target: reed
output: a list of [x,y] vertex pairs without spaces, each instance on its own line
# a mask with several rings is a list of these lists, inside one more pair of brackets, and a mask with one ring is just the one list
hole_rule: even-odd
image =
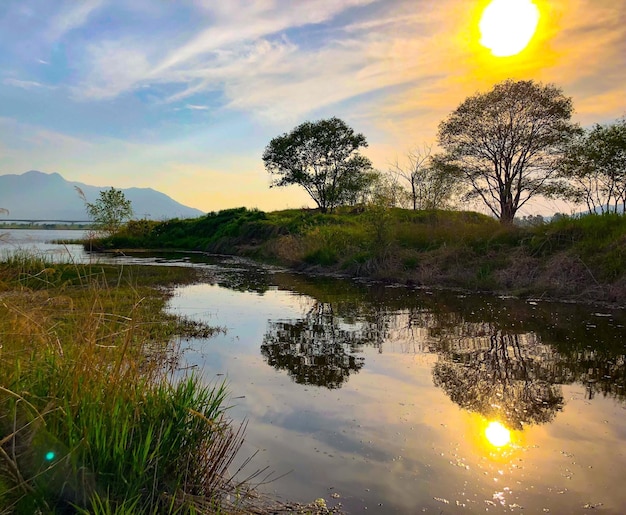
[[[139,272],[135,269],[49,262],[42,256],[19,253],[4,257],[0,269],[0,513],[201,513],[208,505],[223,513],[242,509],[230,502],[228,510],[220,509],[230,491],[246,491],[227,471],[241,444],[245,427],[234,427],[227,415],[227,391],[224,384],[205,385],[195,376],[179,377],[166,365],[176,357],[171,342],[176,335],[189,330],[191,323],[163,314],[167,293],[151,286],[194,280],[192,269]],[[206,334],[209,328],[196,328]]]

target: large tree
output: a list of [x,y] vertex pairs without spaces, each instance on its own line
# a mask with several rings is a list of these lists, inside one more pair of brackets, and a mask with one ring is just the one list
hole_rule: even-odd
[[339,118],[334,117],[329,119],[303,123],[287,133],[272,139],[264,151],[263,158],[266,170],[276,176],[271,186],[286,186],[295,184],[303,187],[315,202],[322,212],[331,211],[337,206],[353,198],[362,189],[368,186],[368,174],[372,168],[370,160],[359,153],[359,148],[368,146],[365,137],[357,133]]
[[612,124],[606,125],[596,125],[582,134],[572,142],[562,163],[561,175],[570,181],[569,199],[578,202],[585,202],[589,211],[598,213],[613,212],[621,212],[626,213],[626,117]]
[[503,223],[511,223],[519,208],[535,196],[554,194],[558,189],[555,181],[558,164],[571,138],[580,131],[578,126],[571,122],[572,102],[558,87],[529,81],[518,81],[508,80],[497,84],[490,92],[476,94],[468,98],[439,125],[438,140],[445,153],[436,158],[441,169],[455,175],[467,185],[469,192],[465,198],[480,198],[493,214]]

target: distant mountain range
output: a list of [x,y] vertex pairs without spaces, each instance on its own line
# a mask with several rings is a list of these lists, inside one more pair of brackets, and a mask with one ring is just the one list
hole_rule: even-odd
[[[0,176],[0,208],[8,210],[10,214],[0,213],[0,222],[4,219],[87,220],[84,203],[75,187],[81,188],[88,202],[94,202],[99,196],[100,191],[111,188],[109,186],[99,187],[76,182],[67,181],[58,173],[45,173],[38,171],[30,171],[20,175],[12,174]],[[193,218],[203,215],[203,211],[180,204],[165,194],[149,188],[120,189],[131,203],[136,218],[146,218],[156,220],[164,220],[174,218]]]

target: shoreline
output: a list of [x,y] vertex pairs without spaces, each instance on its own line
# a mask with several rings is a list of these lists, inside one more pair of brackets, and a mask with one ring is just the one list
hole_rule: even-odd
[[597,298],[581,298],[585,292],[574,295],[557,295],[546,292],[530,291],[518,293],[513,290],[472,288],[456,285],[435,283],[421,284],[409,279],[404,280],[397,278],[357,275],[335,268],[324,267],[317,265],[298,264],[294,266],[253,257],[245,254],[225,253],[219,253],[197,250],[175,249],[112,249],[102,250],[96,252],[116,256],[123,256],[135,254],[146,254],[169,253],[199,255],[210,257],[238,259],[255,266],[260,266],[269,270],[298,274],[313,277],[347,280],[368,286],[379,286],[401,288],[417,291],[433,291],[453,292],[466,295],[481,295],[505,298],[512,298],[527,302],[542,302],[594,306],[617,311],[626,309],[626,303],[614,302]]

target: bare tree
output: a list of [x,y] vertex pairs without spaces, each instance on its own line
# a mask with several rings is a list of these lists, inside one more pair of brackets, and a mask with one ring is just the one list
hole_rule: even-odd
[[424,209],[434,209],[448,207],[450,200],[456,191],[458,183],[457,179],[452,174],[442,173],[442,169],[433,165],[431,145],[424,144],[421,148],[417,148],[408,152],[406,163],[400,164],[398,160],[392,165],[390,172],[408,183],[408,191],[413,210]]

